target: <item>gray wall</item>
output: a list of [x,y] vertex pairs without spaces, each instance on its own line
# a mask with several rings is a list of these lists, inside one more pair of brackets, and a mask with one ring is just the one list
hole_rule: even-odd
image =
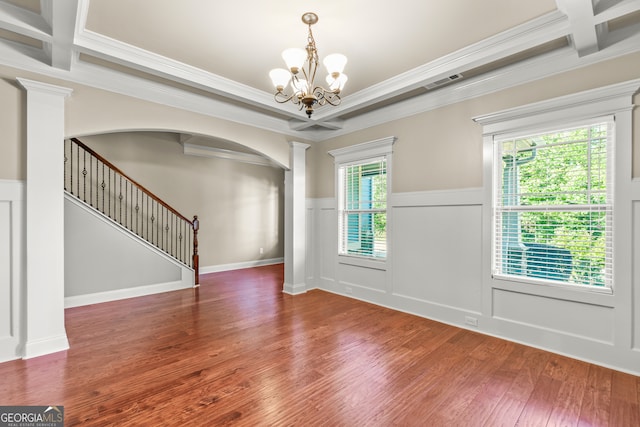
[[79,138],[86,144],[188,218],[198,215],[200,221],[199,242],[200,265],[202,269],[225,265],[254,261],[275,259],[284,257],[284,172],[281,168],[249,164],[231,160],[190,156],[184,154],[176,134],[157,132],[129,132],[93,136]]
[[176,263],[169,260],[125,230],[117,226],[98,214],[94,214],[88,209],[66,197],[65,205],[65,297],[69,297],[181,281],[181,269]]

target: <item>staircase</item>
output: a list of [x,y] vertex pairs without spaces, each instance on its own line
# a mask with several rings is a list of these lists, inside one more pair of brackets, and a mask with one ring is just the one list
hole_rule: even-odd
[[195,286],[199,286],[199,263],[197,234],[199,227],[199,221],[196,215],[190,220],[169,205],[76,138],[64,141],[64,191],[75,197],[165,253],[180,263],[194,270],[195,276]]

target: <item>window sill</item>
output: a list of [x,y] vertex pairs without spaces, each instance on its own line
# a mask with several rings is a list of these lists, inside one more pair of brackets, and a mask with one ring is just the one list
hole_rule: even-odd
[[576,302],[592,304],[608,307],[615,307],[613,291],[611,288],[601,287],[603,288],[575,285],[571,285],[556,283],[550,281],[521,278],[516,276],[498,275],[492,275],[492,287],[496,289],[533,295]]
[[339,264],[349,265],[354,266],[385,271],[387,270],[386,259],[384,260],[372,259],[368,258],[349,255],[338,255],[338,260]]

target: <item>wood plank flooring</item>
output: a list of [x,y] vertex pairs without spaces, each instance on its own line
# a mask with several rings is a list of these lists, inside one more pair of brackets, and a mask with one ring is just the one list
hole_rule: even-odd
[[66,310],[66,327],[72,349],[52,355],[0,364],[0,405],[65,405],[65,425],[126,426],[530,426],[640,426],[640,377],[634,376],[317,290],[298,296],[282,295],[283,269],[280,265],[202,275],[200,290],[190,289]]

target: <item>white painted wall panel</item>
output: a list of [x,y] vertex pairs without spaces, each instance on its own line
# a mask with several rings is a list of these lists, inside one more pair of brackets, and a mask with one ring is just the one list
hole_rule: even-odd
[[24,261],[21,256],[24,245],[23,219],[24,213],[24,187],[22,181],[0,180],[0,362],[16,359],[22,356],[21,343],[22,338],[21,309],[21,303],[24,272]]
[[633,209],[633,215],[632,219],[633,229],[633,272],[632,283],[634,299],[633,306],[633,318],[636,322],[632,322],[633,334],[633,348],[640,351],[640,265],[640,200],[637,200],[632,203]]
[[386,271],[378,269],[363,267],[340,263],[338,263],[337,270],[337,276],[340,284],[353,289],[355,287],[363,288],[376,291],[386,291]]
[[337,241],[337,223],[335,210],[331,208],[320,208],[318,211],[318,225],[315,235],[318,240],[318,252],[320,256],[317,263],[318,267],[319,277],[323,285],[331,285],[335,282],[336,276],[336,261],[338,248]]
[[315,265],[313,261],[315,257],[316,249],[314,245],[313,233],[314,229],[313,225],[315,222],[314,216],[314,211],[312,207],[307,206],[306,212],[305,231],[306,235],[305,244],[305,281],[306,289],[313,289],[315,280],[314,277]]
[[[618,294],[584,292],[569,288],[538,285],[518,282],[495,281],[490,277],[489,254],[490,229],[485,224],[483,191],[477,189],[393,194],[392,201],[390,256],[386,271],[341,264],[337,252],[337,228],[335,208],[328,199],[313,200],[312,206],[315,212],[313,230],[317,287],[323,289],[388,307],[497,336],[637,374],[640,349],[640,325],[632,319],[640,319],[640,268],[634,268],[640,265],[640,181],[636,182],[633,195],[633,249],[630,241],[626,252],[633,251],[633,298],[620,299]],[[477,327],[465,323],[466,317],[478,319]],[[634,307],[627,314],[619,308],[625,304]],[[633,351],[628,344],[633,339]]]
[[436,206],[402,207],[393,209],[393,233],[392,237],[393,265],[393,293],[429,302],[477,312],[481,309],[482,270],[481,265],[482,244],[481,227],[482,211],[481,206],[465,205],[463,206]]
[[12,337],[12,331],[12,290],[11,265],[12,256],[11,255],[11,202],[0,200],[0,341]]
[[519,323],[538,328],[581,337],[607,343],[613,343],[614,323],[614,312],[613,308],[545,297],[497,289],[493,289],[493,318]]

